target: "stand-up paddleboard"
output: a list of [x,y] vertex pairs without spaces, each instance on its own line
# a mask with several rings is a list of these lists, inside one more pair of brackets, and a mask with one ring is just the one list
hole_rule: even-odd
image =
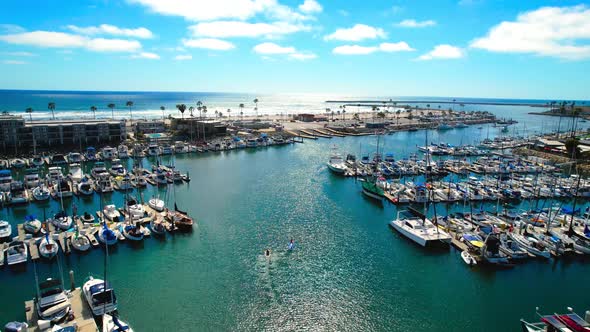
[[288,246],[288,250],[293,250],[295,246],[294,242],[290,242]]

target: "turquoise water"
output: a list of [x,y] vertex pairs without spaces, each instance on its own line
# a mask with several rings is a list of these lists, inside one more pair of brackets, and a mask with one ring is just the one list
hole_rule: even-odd
[[[464,265],[455,249],[433,251],[420,248],[391,230],[387,223],[395,216],[396,208],[388,203],[377,204],[360,194],[360,183],[332,175],[325,166],[332,145],[354,153],[374,150],[376,137],[346,137],[320,140],[287,146],[179,157],[174,160],[179,169],[190,173],[192,182],[175,186],[178,205],[197,219],[193,233],[168,236],[164,241],[153,237],[138,244],[122,242],[110,251],[109,278],[117,292],[122,317],[138,331],[182,330],[281,331],[303,330],[380,331],[518,331],[518,318],[534,318],[534,307],[539,306],[543,312],[563,311],[567,305],[582,311],[590,307],[588,300],[590,260],[580,258],[553,262],[531,261],[507,270],[471,269]],[[34,295],[33,263],[29,263],[23,271],[0,268],[0,290],[3,300],[0,310],[0,322],[24,318],[23,301]],[[64,270],[74,270],[79,285],[88,274],[103,274],[103,252],[96,249],[86,254],[73,253],[62,259]],[[395,152],[396,159],[414,151],[415,145],[424,143],[424,131],[385,136],[385,151]],[[464,131],[454,130],[443,134],[431,132],[430,136],[452,144],[480,132],[473,127]],[[37,267],[40,277],[59,274],[58,266],[40,260]],[[96,194],[90,201],[74,199],[80,212],[98,210],[98,198]],[[24,217],[26,209],[2,210],[2,216],[14,223]],[[122,205],[123,195],[117,192],[104,200]],[[173,202],[172,187],[159,193]],[[293,252],[285,250],[291,237],[297,242]],[[42,216],[41,205],[33,204],[28,209]],[[51,200],[45,211],[57,210],[59,203]],[[157,190],[149,186],[143,195],[147,199]],[[272,248],[271,259],[263,257],[264,248]]]

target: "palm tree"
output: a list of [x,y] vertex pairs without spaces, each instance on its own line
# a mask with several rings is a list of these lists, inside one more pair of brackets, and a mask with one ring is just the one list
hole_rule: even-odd
[[52,116],[53,120],[55,120],[54,109],[55,111],[56,104],[53,102],[49,102],[48,105],[48,109],[52,112]]
[[240,114],[243,122],[243,108],[246,106],[242,103],[239,104],[240,112]]
[[134,104],[133,101],[127,101],[126,104],[127,107],[129,107],[130,117],[131,122],[132,120],[132,108]]
[[559,139],[560,129],[562,117],[565,113],[565,107],[566,103],[567,102],[563,101],[560,103],[559,114],[559,119],[557,133],[557,139]]
[[401,111],[399,108],[397,111],[396,109],[396,115],[397,123],[399,126],[399,119]]
[[180,112],[183,120],[183,116],[186,109],[186,105],[184,104],[178,104],[177,103],[176,107]]
[[162,111],[162,117],[164,121],[165,118],[164,112],[165,110],[165,106],[160,106],[160,110]]
[[94,117],[95,120],[96,118],[96,113],[95,113],[97,109],[97,107],[95,106],[91,106],[90,109],[91,112],[92,110]]
[[337,112],[338,118],[339,116],[341,113],[341,112],[339,109]]
[[216,109],[214,113],[215,113],[215,118],[219,117],[218,116],[218,112]]
[[189,109],[190,117],[193,117],[194,107],[190,106]]
[[345,117],[346,111],[344,108],[342,111],[343,119],[343,121],[345,121]]
[[231,109],[228,108],[227,110],[228,114],[228,120],[231,121]]
[[335,115],[334,111],[331,111],[332,121],[333,123],[334,121],[334,113]]
[[32,122],[32,118],[33,108],[30,107],[26,109],[25,112],[28,113],[29,113],[30,119],[31,123]]
[[113,120],[114,118],[114,111],[115,105],[114,103],[110,103],[106,106],[111,109],[112,115]]
[[[206,118],[207,108],[207,106],[203,105],[202,107],[202,111],[204,115],[205,119]],[[207,139],[206,138],[205,133],[206,135],[205,130],[205,124],[203,121],[202,126],[203,124],[203,140]]]
[[256,98],[252,101],[256,104],[255,105],[256,118],[258,118],[258,102],[259,102],[258,98]]
[[196,106],[197,104],[197,109],[199,112],[199,117],[202,118],[202,112],[201,114],[203,103],[201,101],[197,101]]

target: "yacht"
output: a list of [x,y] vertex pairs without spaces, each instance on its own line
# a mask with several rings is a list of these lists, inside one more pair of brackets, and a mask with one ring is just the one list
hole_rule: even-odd
[[145,157],[145,154],[143,146],[140,144],[135,144],[133,147],[132,152],[132,156],[135,158],[141,158]]
[[43,158],[41,156],[37,155],[35,155],[29,160],[29,164],[32,166],[39,167],[43,166],[45,162]]
[[104,147],[101,152],[102,158],[104,160],[111,160],[115,158],[116,158],[116,156],[117,150],[114,148],[107,146],[108,147]]
[[335,153],[331,155],[327,164],[328,168],[333,172],[337,174],[344,174],[346,170],[346,165],[342,157],[336,153]]
[[102,178],[104,176],[108,176],[108,172],[103,161],[99,161],[95,163],[93,169],[92,167],[91,173],[92,177],[96,179]]
[[10,224],[6,221],[2,220],[0,220],[0,240],[10,238],[10,237],[12,233],[12,228]]
[[102,176],[96,181],[95,182],[95,189],[97,192],[104,193],[113,192],[114,190],[111,180],[109,176]]
[[118,153],[118,157],[121,159],[125,159],[129,158],[129,151],[127,146],[123,144],[120,144],[117,149]]
[[416,243],[424,247],[434,245],[444,244],[448,245],[451,241],[451,236],[437,227],[427,218],[411,217],[402,216],[405,211],[399,211],[396,219],[390,222],[390,226],[400,233]]
[[130,180],[128,176],[122,177],[123,176],[119,176],[115,178],[116,187],[120,190],[123,191],[132,190],[133,188],[132,182]]
[[110,221],[116,222],[120,221],[121,215],[120,213],[113,204],[110,204],[105,206],[102,212],[104,217],[105,218]]
[[160,212],[164,211],[165,204],[163,200],[162,200],[158,197],[152,197],[148,202],[148,206],[157,211]]
[[145,214],[145,210],[143,206],[144,205],[139,204],[139,203],[134,197],[130,196],[129,200],[127,202],[127,207],[128,211],[132,218],[132,219],[136,219],[143,218]]
[[40,186],[36,187],[32,190],[32,194],[33,198],[37,201],[44,201],[49,199],[51,195],[50,191],[45,185],[41,184]]
[[258,143],[256,139],[254,138],[250,138],[246,140],[246,146],[249,147],[257,147]]
[[161,154],[166,155],[171,155],[173,152],[173,147],[168,144],[164,144],[161,149]]
[[188,151],[188,147],[181,141],[176,141],[174,147],[174,153],[176,154],[180,154],[187,153]]
[[36,307],[39,319],[51,321],[53,323],[58,323],[66,318],[69,314],[71,310],[71,304],[67,292],[65,291],[61,280],[49,278],[48,279],[40,283],[38,287],[38,293]]
[[119,231],[114,231],[107,227],[106,224],[102,224],[105,226],[99,230],[98,235],[98,240],[102,243],[103,243],[107,245],[113,245],[117,243],[119,233],[117,232]]
[[78,163],[73,163],[69,165],[70,177],[72,181],[76,183],[79,182],[80,182],[84,175],[80,164]]
[[13,241],[8,244],[8,249],[6,249],[6,258],[8,266],[24,263],[26,263],[28,258],[28,248],[26,244],[22,241]]
[[40,182],[39,172],[38,168],[26,168],[26,173],[24,177],[24,182],[26,187],[30,189],[39,186]]
[[77,152],[70,152],[67,157],[68,161],[70,164],[75,163],[81,163],[83,160],[83,155]]
[[97,158],[96,149],[93,147],[88,147],[85,154],[85,159],[92,162],[97,160]]
[[156,183],[158,186],[167,185],[168,183],[168,181],[166,175],[164,171],[158,168],[153,174],[152,172],[152,178]]
[[12,180],[11,171],[9,170],[0,170],[0,192],[9,192],[10,190],[10,185],[13,179]]
[[58,246],[56,242],[49,236],[49,233],[46,233],[44,237],[41,240],[39,244],[39,252],[41,256],[45,258],[50,259],[56,256],[58,251]]
[[87,196],[94,194],[93,181],[87,177],[84,177],[77,185],[77,189],[79,194]]
[[103,280],[90,276],[88,280],[84,283],[82,288],[85,299],[93,314],[93,315],[98,316],[117,310],[117,299],[113,290],[108,283]]
[[10,186],[11,188],[9,196],[10,198],[10,203],[15,205],[28,203],[29,199],[29,195],[21,181],[13,181]]
[[67,215],[65,211],[61,211],[57,213],[56,213],[51,221],[52,224],[59,229],[64,231],[68,230],[72,227],[73,223],[73,221],[72,217]]
[[110,171],[110,173],[114,176],[124,176],[127,174],[127,170],[125,168],[121,163],[119,159],[113,159],[112,164]]
[[102,332],[116,332],[120,331],[133,332],[133,329],[126,323],[115,316],[113,316],[109,314],[104,314],[102,317]]
[[55,166],[64,165],[68,164],[67,163],[66,157],[61,154],[56,154],[54,155],[49,157],[49,164]]
[[160,148],[159,146],[155,144],[152,144],[148,146],[148,155],[151,156],[156,156],[160,154]]
[[23,227],[25,231],[26,232],[34,235],[40,232],[42,227],[42,225],[40,221],[33,215],[27,215],[24,222]]

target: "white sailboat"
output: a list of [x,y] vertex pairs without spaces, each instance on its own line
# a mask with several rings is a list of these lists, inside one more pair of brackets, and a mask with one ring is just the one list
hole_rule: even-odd
[[438,244],[449,244],[452,239],[450,235],[436,227],[428,218],[408,217],[404,217],[403,214],[406,211],[399,211],[396,219],[390,222],[390,226],[392,227],[401,234],[423,247]]

